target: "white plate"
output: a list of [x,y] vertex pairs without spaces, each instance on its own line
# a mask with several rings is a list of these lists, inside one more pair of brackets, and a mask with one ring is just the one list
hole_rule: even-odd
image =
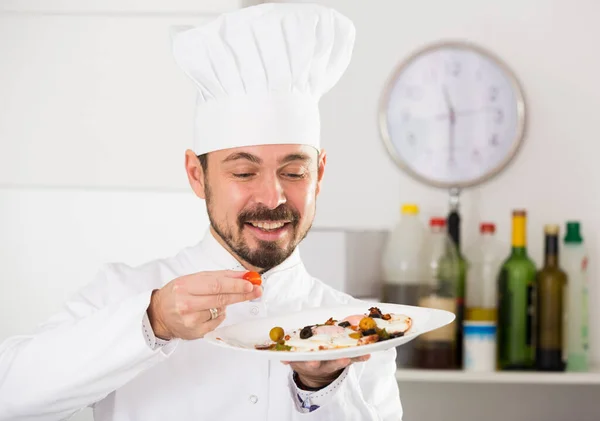
[[[414,339],[421,334],[440,328],[453,322],[456,316],[452,313],[442,310],[420,307],[382,303],[365,303],[363,306],[355,304],[337,307],[308,309],[300,312],[277,316],[268,317],[219,328],[205,335],[204,339],[215,345],[254,354],[271,360],[288,361],[304,361],[327,360],[356,357],[402,345]],[[335,320],[340,320],[354,314],[369,314],[369,307],[377,306],[384,313],[404,314],[414,319],[411,328],[404,336],[372,344],[346,348],[319,351],[305,352],[272,351],[255,349],[255,345],[270,342],[269,333],[272,328],[278,326],[283,328],[286,332],[314,324],[322,324],[331,317]]]

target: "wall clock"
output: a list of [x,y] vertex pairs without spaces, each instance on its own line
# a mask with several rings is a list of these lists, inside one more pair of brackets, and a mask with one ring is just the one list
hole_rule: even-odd
[[504,62],[484,49],[469,43],[459,42],[443,42],[428,46],[411,55],[395,69],[385,88],[380,104],[379,117],[381,135],[388,152],[399,167],[420,181],[436,187],[458,189],[475,185],[488,180],[503,170],[515,156],[523,140],[525,125],[525,105],[522,90],[515,76]]

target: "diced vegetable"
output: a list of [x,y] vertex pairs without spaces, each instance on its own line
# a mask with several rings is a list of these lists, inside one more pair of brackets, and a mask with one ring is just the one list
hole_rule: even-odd
[[359,325],[360,329],[364,331],[374,329],[377,327],[375,320],[369,317],[365,317],[360,321]]

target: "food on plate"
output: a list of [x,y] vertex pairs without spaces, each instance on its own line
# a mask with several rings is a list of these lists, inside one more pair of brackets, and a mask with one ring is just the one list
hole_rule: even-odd
[[379,308],[371,307],[368,313],[348,316],[342,320],[336,320],[330,318],[322,324],[309,325],[286,333],[282,327],[276,326],[269,331],[270,342],[255,345],[255,349],[262,350],[300,352],[326,350],[366,345],[403,336],[408,332],[412,325],[412,320],[409,316],[402,314],[383,314]]
[[243,279],[247,280],[253,284],[254,285],[260,286],[262,282],[260,274],[258,272],[250,271],[243,275]]
[[273,328],[272,328],[269,334],[271,340],[275,342],[277,342],[284,338],[284,330],[280,327],[275,327]]

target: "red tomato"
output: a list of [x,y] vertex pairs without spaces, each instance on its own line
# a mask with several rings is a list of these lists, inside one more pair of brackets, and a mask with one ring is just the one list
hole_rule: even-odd
[[250,271],[246,273],[245,273],[243,277],[243,279],[247,280],[253,284],[256,285],[260,286],[262,282],[260,274],[256,272]]

